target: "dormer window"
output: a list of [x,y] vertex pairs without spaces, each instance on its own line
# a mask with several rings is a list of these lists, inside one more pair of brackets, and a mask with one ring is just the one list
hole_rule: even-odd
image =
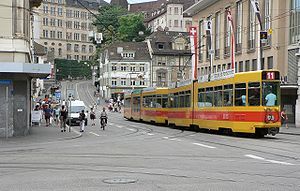
[[164,44],[160,43],[159,45],[158,43],[158,49],[160,50],[164,49]]
[[134,58],[135,57],[135,53],[131,52],[125,52],[120,55],[124,58]]

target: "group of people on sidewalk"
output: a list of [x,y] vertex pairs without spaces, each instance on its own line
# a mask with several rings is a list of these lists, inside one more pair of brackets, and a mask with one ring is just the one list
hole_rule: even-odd
[[36,104],[34,111],[42,111],[42,115],[45,120],[46,124],[46,128],[47,127],[54,123],[55,124],[60,126],[61,130],[61,132],[65,132],[66,130],[66,122],[68,114],[66,107],[63,105],[62,105],[60,110],[58,107],[54,108],[52,108],[50,104],[45,104],[41,106],[38,104],[37,106]]

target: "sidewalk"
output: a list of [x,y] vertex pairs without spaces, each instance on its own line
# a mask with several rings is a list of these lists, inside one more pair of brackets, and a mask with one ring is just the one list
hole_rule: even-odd
[[83,135],[76,130],[71,129],[71,132],[67,131],[65,132],[61,132],[60,128],[55,125],[52,125],[48,127],[47,128],[44,122],[40,126],[36,125],[32,126],[28,135],[27,136],[13,137],[9,137],[8,139],[2,138],[0,138],[0,145],[7,144],[27,144],[38,143],[53,142],[58,141],[69,140],[78,138],[82,136]]
[[295,125],[296,124],[288,124],[288,129],[283,126],[280,128],[280,133],[283,134],[299,135],[300,135],[300,128],[296,128]]

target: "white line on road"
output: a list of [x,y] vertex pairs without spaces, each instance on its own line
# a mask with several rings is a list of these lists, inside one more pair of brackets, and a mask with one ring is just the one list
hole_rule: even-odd
[[182,140],[177,138],[173,138],[168,140],[175,141],[180,141]]
[[289,165],[294,165],[294,164],[286,162],[284,162],[273,160],[266,159],[262,157],[257,156],[249,154],[250,155],[244,155],[247,157],[252,158],[258,160],[260,160],[276,164]]
[[119,128],[123,128],[123,126],[119,125],[116,126]]
[[97,134],[93,132],[89,132],[89,133],[99,137],[100,135]]
[[155,134],[147,133],[147,135],[152,136]]
[[130,128],[126,128],[126,129],[131,131],[135,131],[135,130]]
[[212,149],[217,148],[212,146],[211,146],[199,143],[192,143],[195,145],[203,147]]
[[169,139],[169,137],[162,137],[165,139]]

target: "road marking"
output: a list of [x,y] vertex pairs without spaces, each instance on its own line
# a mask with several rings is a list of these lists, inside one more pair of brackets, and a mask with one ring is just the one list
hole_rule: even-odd
[[109,125],[116,125],[113,123],[109,123]]
[[175,141],[182,141],[182,140],[177,138],[173,138],[168,140]]
[[155,134],[147,133],[147,135],[152,136]]
[[211,148],[212,149],[216,148],[216,147],[211,146],[199,143],[192,143],[195,145],[207,148]]
[[162,137],[165,139],[169,139],[169,137]]
[[93,132],[89,132],[89,133],[99,137],[100,135],[97,134]]
[[117,125],[118,128],[123,128],[123,126]]
[[76,83],[75,88],[75,90],[77,94],[78,99],[80,100],[80,97],[78,91],[78,83]]
[[245,155],[245,156],[253,159],[260,160],[276,164],[287,165],[294,165],[294,164],[286,162],[278,161],[274,160],[266,159],[262,157],[257,156],[249,154],[250,155]]
[[73,129],[75,128],[71,128],[71,132],[72,131],[79,135],[81,135],[83,134],[78,131]]
[[134,131],[136,130],[129,128],[127,128],[127,129],[127,130]]

